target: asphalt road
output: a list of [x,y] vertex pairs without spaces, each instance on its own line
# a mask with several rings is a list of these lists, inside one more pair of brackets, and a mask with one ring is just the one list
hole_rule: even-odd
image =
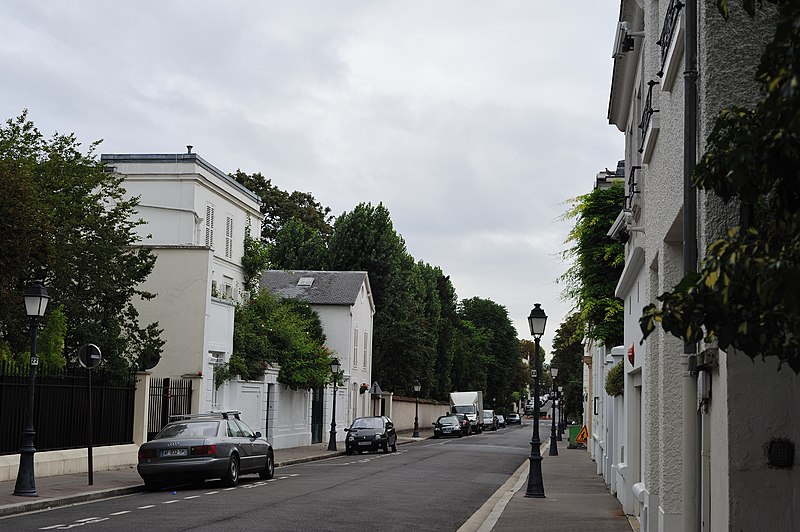
[[139,531],[184,530],[215,531],[222,530],[456,530],[498,489],[530,454],[531,425],[527,424],[458,439],[428,440],[400,446],[396,453],[369,453],[334,458],[279,468],[273,480],[263,482],[256,476],[244,476],[237,488],[223,488],[215,481],[199,486],[182,486],[154,493],[143,493],[22,515],[0,521],[2,530],[63,530],[77,528],[87,531],[124,530]]

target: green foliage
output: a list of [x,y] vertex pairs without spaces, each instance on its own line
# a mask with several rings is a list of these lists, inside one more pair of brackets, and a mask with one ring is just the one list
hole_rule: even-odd
[[325,385],[330,374],[331,352],[322,345],[325,339],[318,316],[308,305],[292,300],[278,300],[266,291],[261,291],[247,303],[237,307],[235,318],[233,352],[228,362],[215,370],[215,382],[217,386],[238,375],[245,380],[259,380],[270,365],[280,365],[278,381],[292,389],[311,389]]
[[695,170],[693,181],[701,189],[712,191],[726,201],[739,201],[743,205],[742,226],[733,228],[709,247],[698,273],[686,276],[673,290],[658,297],[662,307],[651,305],[645,308],[640,324],[646,338],[659,322],[666,331],[688,342],[716,342],[723,350],[732,347],[752,357],[777,357],[780,364],[787,363],[795,373],[800,373],[800,303],[796,297],[800,272],[800,152],[800,64],[800,4],[778,1],[780,17],[773,40],[763,54],[756,78],[761,86],[761,97],[753,108],[732,107],[721,111],[707,142],[707,150]]
[[565,411],[570,418],[580,422],[583,388],[583,349],[582,336],[580,328],[580,318],[578,314],[573,313],[562,322],[555,334],[552,349],[552,360],[557,364],[559,371],[557,378],[557,385],[563,386],[563,396],[565,404]]
[[332,232],[330,208],[324,207],[309,193],[297,192],[288,193],[273,185],[270,180],[259,173],[249,174],[238,170],[230,176],[241,184],[258,195],[262,201],[261,211],[264,215],[261,236],[264,242],[270,244],[274,242],[280,230],[293,218],[298,220],[313,231],[319,233],[325,240]]
[[607,394],[613,397],[617,397],[624,394],[624,362],[619,362],[607,371],[604,387]]
[[623,302],[614,296],[616,285],[624,266],[624,246],[607,236],[607,232],[623,207],[624,191],[622,183],[615,183],[610,187],[596,189],[573,200],[571,208],[563,217],[576,220],[566,242],[574,245],[562,255],[566,259],[573,259],[573,264],[559,280],[565,283],[564,296],[575,301],[586,336],[608,345],[616,345],[623,340]]
[[247,290],[254,293],[258,288],[262,272],[268,268],[269,264],[269,253],[266,245],[256,238],[251,237],[251,228],[250,221],[248,218],[244,239],[244,253],[241,260],[244,273],[244,284]]
[[273,242],[269,247],[270,264],[273,269],[296,270],[324,270],[327,250],[324,237],[319,230],[313,229],[297,218],[292,218],[278,231]]
[[[78,348],[86,342],[96,343],[103,351],[105,368],[124,375],[139,359],[142,338],[155,341],[156,327],[139,327],[137,313],[131,302],[134,297],[149,299],[154,296],[137,288],[152,271],[156,257],[148,249],[134,246],[140,241],[134,230],[144,222],[136,218],[137,199],[125,199],[121,176],[106,172],[93,153],[98,143],[92,143],[84,154],[74,134],[56,134],[46,140],[24,112],[0,128],[0,334],[8,350],[16,357],[25,356],[29,348],[28,328],[21,293],[30,280],[43,279],[51,297],[49,313],[58,309],[59,315],[43,324],[53,328],[52,335],[45,330],[49,350],[60,346],[59,331],[64,331],[62,356],[73,363]],[[59,363],[54,353],[53,363]]]

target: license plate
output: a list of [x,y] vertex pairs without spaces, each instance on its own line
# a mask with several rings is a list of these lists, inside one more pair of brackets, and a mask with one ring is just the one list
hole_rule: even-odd
[[358,442],[358,445],[363,446],[373,445],[372,444],[372,442],[366,441],[361,441],[363,442]]
[[187,449],[183,448],[177,449],[165,449],[161,451],[161,457],[176,456],[187,456]]

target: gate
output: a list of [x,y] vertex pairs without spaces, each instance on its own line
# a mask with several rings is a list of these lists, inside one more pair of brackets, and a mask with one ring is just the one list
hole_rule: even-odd
[[322,443],[323,427],[323,388],[318,388],[313,390],[312,397],[311,431],[312,439],[312,443]]
[[148,441],[152,439],[169,421],[171,415],[191,414],[192,379],[151,378],[149,394],[148,411]]

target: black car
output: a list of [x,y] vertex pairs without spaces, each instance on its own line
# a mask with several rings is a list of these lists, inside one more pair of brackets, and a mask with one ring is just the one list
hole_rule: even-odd
[[257,474],[263,479],[271,479],[274,474],[274,455],[271,445],[262,437],[260,432],[254,432],[240,419],[238,410],[203,414],[185,415],[167,424],[152,440],[141,445],[139,450],[137,471],[142,478],[147,489],[156,489],[164,485],[187,481],[191,482],[209,479],[221,479],[226,486],[232,487],[237,485],[241,474]]
[[518,413],[512,413],[507,416],[506,421],[507,425],[516,424],[521,424],[521,419]]
[[461,423],[456,415],[451,414],[449,415],[440,416],[434,424],[434,438],[445,437],[462,437],[463,433],[463,429]]
[[349,428],[345,429],[348,434],[345,441],[346,453],[349,455],[355,452],[360,453],[367,451],[376,451],[381,448],[384,453],[388,453],[390,448],[393,453],[397,451],[397,435],[392,421],[387,416],[370,416],[364,417],[356,418]]

